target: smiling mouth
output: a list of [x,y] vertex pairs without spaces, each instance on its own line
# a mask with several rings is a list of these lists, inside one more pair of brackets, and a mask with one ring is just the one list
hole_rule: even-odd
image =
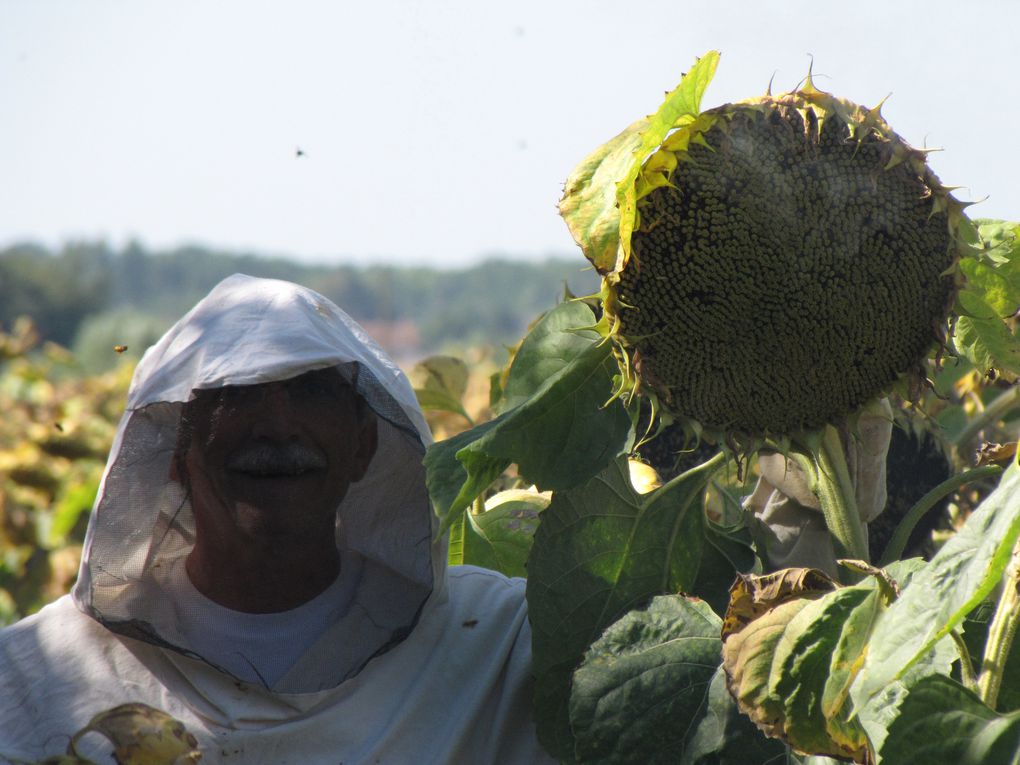
[[301,444],[282,444],[253,443],[241,447],[227,458],[226,467],[228,471],[253,478],[292,478],[326,469],[327,465],[324,456],[316,450]]

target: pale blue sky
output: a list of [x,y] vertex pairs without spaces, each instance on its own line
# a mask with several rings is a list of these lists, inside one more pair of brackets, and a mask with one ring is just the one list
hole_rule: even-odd
[[796,86],[814,55],[817,85],[869,106],[892,93],[882,113],[910,143],[944,148],[930,160],[945,184],[963,186],[959,198],[988,200],[970,210],[977,216],[1020,219],[1020,97],[1020,3],[949,0],[889,3],[880,13],[863,4],[756,1],[701,3],[642,0],[520,0],[500,4],[475,0],[375,0],[371,2],[218,0],[0,0],[0,246],[26,239],[54,245],[68,238],[104,238],[116,246],[133,237],[154,248],[187,242],[332,262],[461,265],[498,251],[532,257],[577,252],[555,209],[563,181],[575,163],[634,119],[653,110],[697,55],[716,47],[724,54],[704,106],[761,94],[775,72],[775,91]]

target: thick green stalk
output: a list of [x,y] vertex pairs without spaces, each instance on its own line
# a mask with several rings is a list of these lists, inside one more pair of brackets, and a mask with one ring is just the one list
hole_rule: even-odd
[[675,484],[686,481],[692,475],[696,473],[703,473],[706,486],[711,477],[718,469],[722,467],[727,458],[724,452],[720,451],[704,463],[694,467],[679,475],[674,477],[655,491],[663,492],[667,491]]
[[995,709],[1007,660],[1015,637],[1020,626],[1020,540],[1014,548],[1012,560],[1005,575],[1003,589],[998,605],[990,625],[983,658],[981,674],[978,680],[978,695],[991,708]]
[[826,426],[819,446],[811,455],[814,462],[815,488],[828,529],[833,538],[837,558],[849,558],[869,562],[868,543],[857,505],[855,489],[850,477],[840,432],[834,426]]
[[934,506],[939,500],[967,483],[987,477],[1002,474],[1002,467],[995,465],[987,465],[982,467],[966,471],[943,482],[928,492],[911,508],[898,525],[883,554],[880,565],[884,567],[893,561],[898,560],[903,553],[911,533],[924,514]]
[[1014,385],[991,402],[982,412],[978,413],[956,437],[953,441],[957,449],[963,448],[982,430],[1003,417],[1015,406],[1020,405],[1020,386]]

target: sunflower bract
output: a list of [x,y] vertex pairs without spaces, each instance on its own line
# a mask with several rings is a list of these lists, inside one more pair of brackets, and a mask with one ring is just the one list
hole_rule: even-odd
[[926,167],[924,156],[893,133],[877,113],[813,89],[810,84],[799,92],[723,106],[700,114],[692,125],[671,135],[646,162],[629,259],[607,278],[607,310],[616,322],[616,334],[644,385],[655,391],[666,410],[718,431],[752,435],[793,433],[840,420],[917,367],[936,343],[955,296],[958,252],[955,229],[961,207]]

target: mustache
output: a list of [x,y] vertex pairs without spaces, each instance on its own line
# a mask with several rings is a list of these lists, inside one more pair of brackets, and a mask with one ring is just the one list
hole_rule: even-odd
[[325,456],[318,450],[304,444],[291,442],[285,443],[275,443],[263,441],[254,441],[242,445],[226,459],[226,468],[230,471],[262,476],[283,475],[299,475],[306,472],[325,469],[328,465]]

